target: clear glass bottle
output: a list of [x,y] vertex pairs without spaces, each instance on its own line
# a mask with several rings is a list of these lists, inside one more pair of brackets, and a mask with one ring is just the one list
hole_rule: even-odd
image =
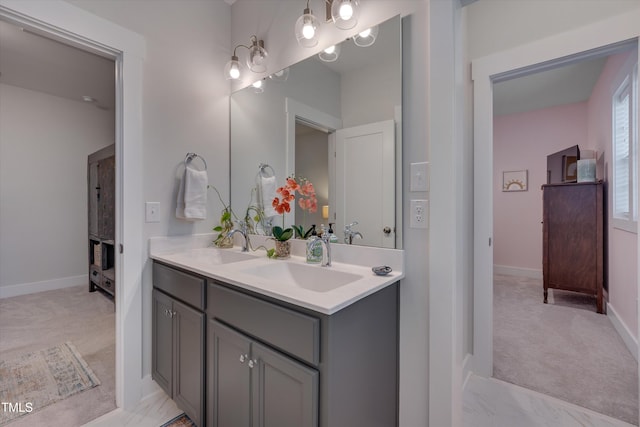
[[315,229],[315,223],[312,227],[311,237],[307,240],[306,253],[306,259],[307,263],[318,264],[322,262],[323,254],[323,250],[322,245]]

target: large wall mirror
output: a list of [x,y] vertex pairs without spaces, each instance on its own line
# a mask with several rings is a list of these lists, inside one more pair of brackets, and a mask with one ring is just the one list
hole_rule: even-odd
[[[311,226],[331,223],[340,243],[392,248],[402,248],[401,152],[402,53],[401,18],[397,16],[378,25],[374,44],[367,46],[357,46],[357,37],[348,38],[337,47],[338,55],[327,53],[335,61],[327,62],[314,55],[262,81],[262,87],[249,86],[232,94],[230,102],[231,126],[231,203],[236,214],[242,214],[251,205],[264,206],[268,215],[273,197],[273,189],[283,185],[289,176],[304,177],[314,185],[317,199],[317,212],[311,213],[295,204],[284,217],[285,226],[302,225],[305,230]],[[282,215],[267,218],[255,231],[261,234],[269,234],[270,225],[282,225]],[[351,235],[344,229],[354,223]]]

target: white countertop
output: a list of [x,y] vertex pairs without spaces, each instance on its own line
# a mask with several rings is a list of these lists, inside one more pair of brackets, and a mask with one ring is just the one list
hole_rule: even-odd
[[[239,245],[228,249],[220,249],[209,245],[213,239],[212,234],[179,237],[158,237],[149,239],[150,258],[255,292],[325,314],[332,314],[349,305],[403,278],[404,254],[402,250],[362,247],[340,244],[332,244],[332,267],[326,267],[306,263],[304,241],[292,241],[292,256],[285,260],[267,258],[265,250],[250,251],[249,255],[241,253]],[[253,248],[262,245],[271,248],[274,243],[261,236],[250,236]],[[379,276],[372,273],[371,266],[388,265],[394,270],[386,276]],[[238,262],[219,263],[221,258],[246,259]],[[336,287],[336,283],[341,280],[347,283]],[[291,270],[295,274],[288,274]]]

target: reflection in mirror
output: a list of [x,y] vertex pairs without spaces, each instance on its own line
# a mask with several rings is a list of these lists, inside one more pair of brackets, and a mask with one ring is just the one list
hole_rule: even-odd
[[[401,195],[394,190],[402,175],[401,167],[400,113],[401,107],[401,21],[399,15],[379,25],[375,43],[366,47],[355,46],[353,39],[347,39],[339,47],[339,57],[334,62],[324,62],[316,55],[289,67],[286,79],[269,79],[260,94],[251,86],[231,95],[231,202],[235,213],[242,214],[250,204],[262,203],[267,218],[255,231],[269,235],[270,225],[282,225],[283,218],[269,209],[274,195],[273,183],[264,179],[274,174],[276,188],[282,186],[288,176],[304,177],[313,183],[318,201],[316,211],[312,213],[293,204],[291,212],[284,215],[284,226],[301,225],[306,231],[314,223],[319,230],[322,224],[336,223],[333,229],[341,243],[350,239],[344,228],[355,221],[353,244],[382,247],[401,248],[401,236],[394,231],[401,230]],[[259,164],[270,165],[269,173],[260,172]]]

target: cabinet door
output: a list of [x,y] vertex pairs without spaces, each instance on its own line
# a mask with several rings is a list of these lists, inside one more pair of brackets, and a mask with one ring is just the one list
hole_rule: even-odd
[[115,232],[115,156],[111,156],[100,161],[99,174],[100,191],[99,206],[99,229],[100,237],[107,240],[114,240]]
[[152,313],[153,317],[152,336],[152,377],[170,397],[172,395],[172,365],[173,354],[172,350],[173,335],[172,306],[172,299],[154,289],[153,292],[153,309]]
[[252,346],[252,359],[255,364],[252,370],[252,393],[253,427],[318,427],[318,409],[319,397],[318,372],[305,366],[282,354],[254,342]]
[[208,420],[209,425],[215,427],[250,427],[251,402],[250,387],[250,376],[251,370],[248,365],[251,344],[248,338],[214,320],[209,320],[209,350],[208,354],[211,386],[208,398],[211,411]]
[[174,353],[174,362],[175,366],[173,382],[173,398],[181,409],[199,426],[203,426],[204,412],[203,398],[204,394],[204,326],[205,319],[204,314],[193,309],[178,301],[173,300]]
[[99,234],[98,217],[98,196],[100,192],[98,173],[98,162],[90,162],[88,165],[88,235],[97,237]]

